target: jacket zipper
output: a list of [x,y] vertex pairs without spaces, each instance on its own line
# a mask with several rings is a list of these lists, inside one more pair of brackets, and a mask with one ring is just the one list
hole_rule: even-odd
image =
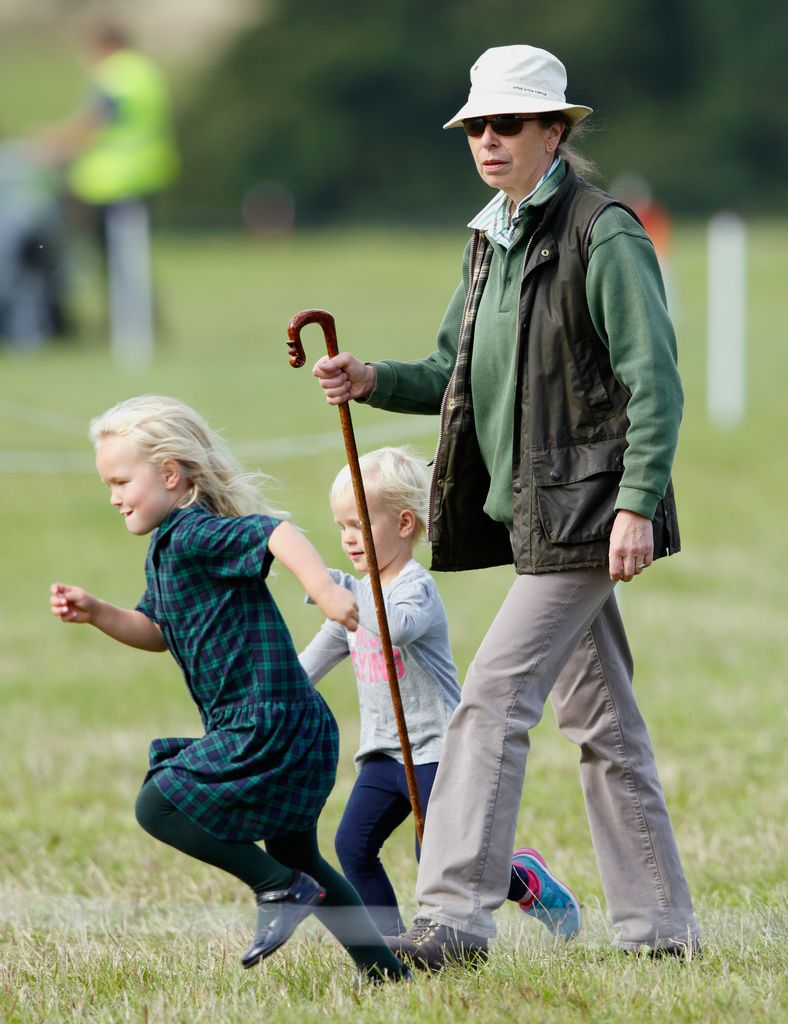
[[[520,277],[520,297],[522,294],[525,271],[533,242],[538,230],[538,225],[527,242]],[[515,350],[518,355],[521,340],[522,324],[522,318],[520,314],[519,303],[519,296],[518,298],[518,312],[516,326],[516,345]],[[514,509],[513,512],[512,537],[512,551],[515,568],[517,568],[517,554],[514,549],[514,538],[515,534],[514,519]],[[518,445],[513,432],[512,445],[513,443],[513,456],[515,452],[515,444],[519,450],[522,444]],[[520,463],[521,451],[518,450],[518,468]],[[522,440],[522,428],[519,435]],[[530,528],[528,533],[530,545]],[[520,484],[522,489],[523,483],[521,479]]]
[[469,282],[470,287],[466,296],[459,332],[457,357],[443,396],[439,416],[439,431],[433,458],[434,470],[428,505],[428,539],[432,540],[431,529],[437,484],[438,462],[438,457],[443,437],[444,415],[449,395],[456,377],[459,352],[459,342],[463,337],[468,314],[472,298],[475,291],[478,273],[476,266],[480,241],[480,235],[475,233],[470,260],[470,267],[477,270],[476,274]]

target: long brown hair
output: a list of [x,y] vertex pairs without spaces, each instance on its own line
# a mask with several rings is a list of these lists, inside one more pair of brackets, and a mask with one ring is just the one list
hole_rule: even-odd
[[[540,115],[539,120],[543,127],[548,127],[553,124],[558,123],[562,124],[564,128],[557,150],[557,155],[561,156],[579,177],[588,178],[596,176],[600,173],[594,162],[580,153],[575,147],[574,142],[590,133],[590,129],[585,120],[574,125],[567,115],[560,111],[552,111]],[[573,142],[568,142],[571,134]]]

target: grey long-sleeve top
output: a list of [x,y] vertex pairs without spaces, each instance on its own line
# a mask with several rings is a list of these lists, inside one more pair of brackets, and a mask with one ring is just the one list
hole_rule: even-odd
[[[383,592],[398,678],[414,764],[438,762],[450,716],[459,701],[460,691],[450,646],[445,608],[431,574],[415,560],[411,560]],[[349,656],[352,661],[357,683],[360,712],[360,744],[354,758],[358,769],[372,753],[381,753],[402,762],[402,758],[371,587],[368,576],[360,579],[332,568],[333,578],[353,593],[360,610],[358,631],[349,633],[342,625],[328,619],[298,658],[315,686],[334,666]]]

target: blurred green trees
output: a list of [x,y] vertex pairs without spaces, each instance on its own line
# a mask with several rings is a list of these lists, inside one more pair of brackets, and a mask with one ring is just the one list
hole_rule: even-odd
[[557,6],[520,0],[303,0],[261,0],[260,18],[206,74],[180,119],[185,169],[176,200],[201,217],[238,209],[246,190],[262,180],[283,183],[294,193],[301,223],[361,217],[444,219],[471,216],[487,192],[474,175],[461,131],[442,132],[441,125],[466,99],[470,64],[486,47],[524,41],[550,49],[564,61],[569,72],[568,99],[595,107],[594,131],[582,147],[599,165],[603,182],[623,171],[641,172],[675,212],[703,214],[720,207],[785,212],[788,207],[788,114],[785,45],[788,34],[788,6],[780,0],[751,0],[745,5],[708,0],[614,0],[567,0]]

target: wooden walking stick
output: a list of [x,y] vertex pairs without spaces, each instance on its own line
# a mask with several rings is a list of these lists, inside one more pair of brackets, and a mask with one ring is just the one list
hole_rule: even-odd
[[[368,509],[359,462],[349,406],[344,403],[338,406],[343,436],[362,533],[381,640],[404,765],[409,795],[413,812],[418,842],[422,842],[424,820],[416,781],[411,749],[401,697],[372,534]],[[322,328],[329,357],[339,354],[334,318],[328,311],[312,309],[295,314],[288,326],[290,364],[297,369],[305,364],[305,354],[300,338],[302,327],[317,322]]]

